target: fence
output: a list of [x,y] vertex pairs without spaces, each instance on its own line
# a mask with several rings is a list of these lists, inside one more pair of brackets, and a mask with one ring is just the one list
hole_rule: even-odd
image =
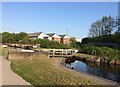
[[49,49],[48,54],[48,58],[53,57],[63,57],[61,58],[66,57],[72,57],[73,53],[76,53],[71,49]]

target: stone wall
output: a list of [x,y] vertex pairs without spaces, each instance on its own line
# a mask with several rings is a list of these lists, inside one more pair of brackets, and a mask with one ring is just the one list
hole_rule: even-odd
[[37,58],[41,56],[42,56],[46,55],[40,52],[36,52],[32,53],[28,52],[12,52],[10,53],[9,54],[8,59],[16,59],[29,58],[27,59]]

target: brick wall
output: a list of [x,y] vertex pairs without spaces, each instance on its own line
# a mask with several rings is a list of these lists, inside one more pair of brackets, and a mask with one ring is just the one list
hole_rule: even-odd
[[54,37],[53,36],[52,41],[56,41],[60,43],[60,38],[56,38]]
[[60,43],[66,44],[70,44],[70,38],[61,38],[60,41]]

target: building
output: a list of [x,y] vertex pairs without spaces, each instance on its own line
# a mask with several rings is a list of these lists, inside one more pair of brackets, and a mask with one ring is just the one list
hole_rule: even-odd
[[42,32],[39,32],[35,33],[29,33],[28,35],[30,39],[47,39],[48,41],[49,36]]
[[52,33],[46,34],[42,32],[38,32],[36,33],[29,33],[28,35],[30,39],[43,39],[51,41],[56,41],[60,43],[66,44],[70,44],[70,37],[66,35],[58,35],[54,33]]
[[58,35],[54,33],[48,33],[50,34],[46,34],[50,37],[48,39],[52,41],[56,41],[60,43],[60,38],[62,38]]
[[78,38],[76,38],[76,41],[80,43],[82,42],[82,39]]
[[61,43],[66,44],[70,44],[70,37],[66,35],[58,35],[61,37],[60,42]]

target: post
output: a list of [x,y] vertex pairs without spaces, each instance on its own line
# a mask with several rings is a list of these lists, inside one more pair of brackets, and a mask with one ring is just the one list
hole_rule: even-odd
[[53,50],[53,56],[54,58],[54,54],[55,50]]
[[67,57],[67,51],[65,49],[65,54]]
[[6,56],[7,60],[9,60],[9,51],[7,54],[7,58]]
[[62,59],[63,57],[63,49],[62,51]]
[[48,52],[48,59],[49,57],[50,49]]

